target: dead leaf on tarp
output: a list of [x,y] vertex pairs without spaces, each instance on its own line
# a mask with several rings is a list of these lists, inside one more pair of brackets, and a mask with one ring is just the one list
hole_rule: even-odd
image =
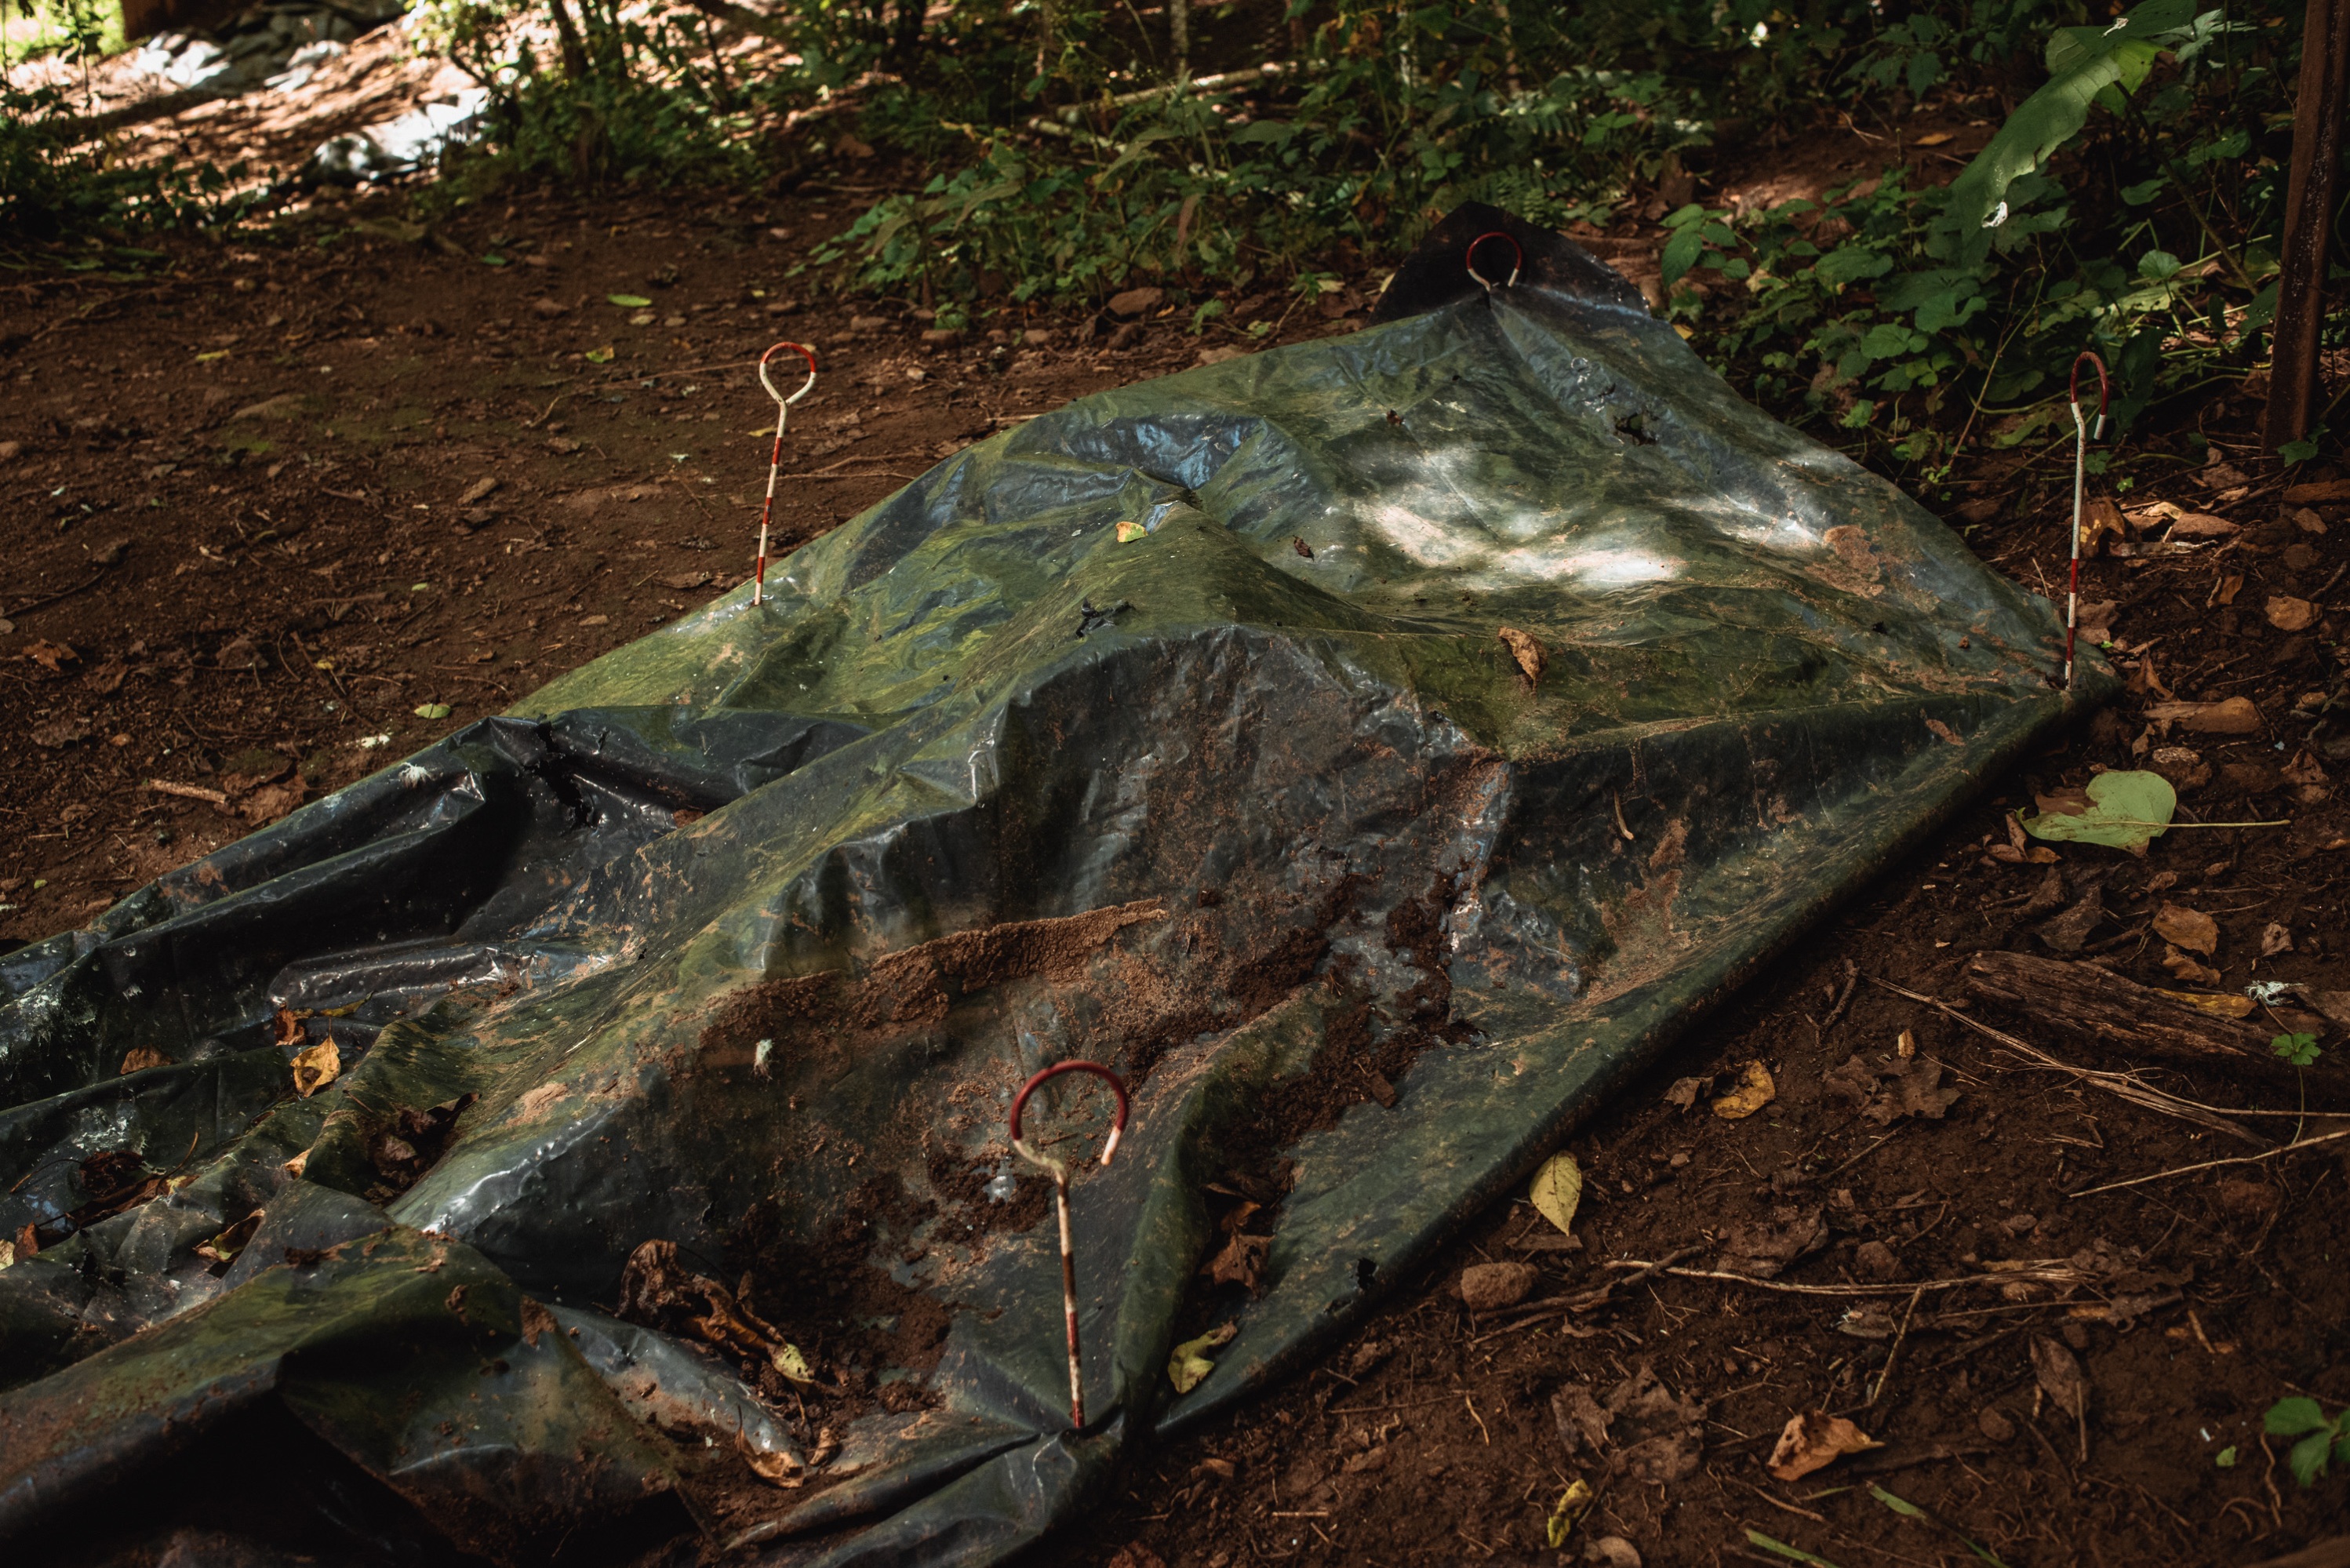
[[1534,1208],[1562,1234],[1569,1234],[1582,1195],[1583,1179],[1577,1163],[1571,1153],[1562,1152],[1550,1158],[1538,1170],[1530,1187],[1529,1197]]
[[1741,1070],[1739,1082],[1733,1088],[1712,1102],[1711,1110],[1716,1116],[1725,1119],[1741,1119],[1752,1115],[1776,1097],[1775,1084],[1768,1069],[1760,1061],[1749,1061]]
[[1546,650],[1543,643],[1532,635],[1511,627],[1502,627],[1497,636],[1508,648],[1530,688],[1537,685],[1546,666]]
[[2220,970],[2204,964],[2177,948],[2167,946],[2162,961],[2163,967],[2180,981],[2205,986],[2217,986],[2222,983],[2223,977]]
[[307,1099],[335,1082],[342,1070],[339,1050],[333,1037],[329,1036],[317,1044],[297,1054],[291,1062],[293,1085],[298,1096]]
[[801,1474],[806,1467],[799,1458],[786,1450],[767,1451],[752,1448],[747,1441],[738,1438],[738,1448],[750,1468],[764,1480],[784,1489],[795,1489],[805,1484]]
[[1201,1270],[1213,1282],[1237,1284],[1247,1290],[1253,1299],[1262,1296],[1265,1288],[1264,1268],[1272,1237],[1233,1231],[1225,1244]]
[[2271,596],[2267,601],[2264,613],[2269,623],[2279,629],[2290,632],[2302,631],[2313,625],[2318,618],[2317,607],[2309,600],[2289,596]]
[[1456,1284],[1457,1294],[1472,1312],[1492,1312],[1513,1306],[1528,1294],[1538,1275],[1534,1266],[1526,1263],[1504,1262],[1471,1265],[1463,1270]]
[[138,1046],[126,1053],[119,1071],[120,1075],[136,1072],[172,1064],[172,1059],[155,1048],[149,1046]]
[[1774,1220],[1748,1222],[1732,1226],[1723,1234],[1717,1269],[1757,1279],[1773,1279],[1794,1262],[1825,1244],[1829,1234],[1823,1208],[1816,1206],[1805,1210],[1782,1210]]
[[247,1244],[264,1218],[264,1210],[255,1209],[234,1224],[193,1249],[194,1255],[215,1263],[224,1264],[233,1262]]
[[2293,940],[2289,928],[2280,922],[2272,922],[2263,929],[2261,944],[2261,953],[2263,958],[2272,957],[2293,950]]
[[1197,1338],[1178,1345],[1170,1355],[1168,1366],[1169,1377],[1178,1395],[1187,1394],[1212,1373],[1215,1365],[1208,1354],[1232,1341],[1237,1334],[1236,1324],[1227,1323]]
[[1842,1457],[1880,1446],[1847,1418],[1813,1410],[1794,1416],[1785,1425],[1768,1460],[1768,1469],[1778,1480],[1792,1482],[1828,1466]]
[[275,1043],[280,1049],[302,1044],[307,1037],[299,1017],[290,1010],[281,1008],[274,1016]]
[[2220,938],[2216,922],[2210,916],[2177,904],[2165,902],[2150,922],[2155,932],[2178,948],[2209,957],[2214,954]]

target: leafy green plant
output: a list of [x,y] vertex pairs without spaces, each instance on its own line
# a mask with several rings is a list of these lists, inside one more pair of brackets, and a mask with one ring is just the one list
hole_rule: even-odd
[[2292,1032],[2280,1033],[2272,1040],[2272,1050],[2274,1054],[2293,1065],[2303,1068],[2314,1065],[2323,1054],[2313,1033]]
[[2344,1428],[2345,1412],[2328,1418],[2315,1399],[2296,1396],[2281,1400],[2265,1414],[2264,1429],[2270,1436],[2299,1438],[2287,1455],[2290,1467],[2299,1484],[2307,1489],[2326,1473],[2331,1461],[2350,1461],[2350,1431]]

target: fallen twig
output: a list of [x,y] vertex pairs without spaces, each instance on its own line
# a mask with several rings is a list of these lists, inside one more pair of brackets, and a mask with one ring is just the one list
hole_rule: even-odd
[[2213,1168],[2259,1162],[2283,1154],[2350,1137],[2350,1128],[2298,1140],[2253,1155],[2232,1157],[2180,1167],[2068,1193],[2068,1199],[2074,1199]]
[[224,793],[214,789],[167,781],[151,779],[145,782],[145,788],[151,792],[203,802],[218,805],[225,805],[229,799]]
[[1836,1297],[1896,1296],[1913,1292],[1939,1291],[1981,1284],[2040,1283],[2054,1285],[2086,1285],[2095,1283],[2098,1277],[2081,1270],[2061,1266],[2026,1267],[1977,1275],[1882,1285],[1856,1284],[1814,1285],[1767,1279],[1724,1271],[1699,1270],[1668,1266],[1669,1259],[1648,1262],[1619,1259],[1602,1265],[1613,1269],[1638,1269],[1637,1278],[1659,1272],[1679,1278],[1729,1282],[1777,1293]]

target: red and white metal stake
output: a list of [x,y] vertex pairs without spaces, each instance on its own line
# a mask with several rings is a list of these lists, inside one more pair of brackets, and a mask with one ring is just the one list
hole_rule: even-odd
[[[811,391],[816,379],[816,360],[812,349],[796,342],[781,341],[768,348],[758,362],[758,377],[778,406],[769,479],[762,512],[754,568],[754,605],[762,604],[773,504],[780,466],[781,450],[789,406]],[[796,351],[807,361],[807,378],[799,390],[786,397],[776,389],[768,375],[768,363],[777,353],[786,349]]]
[[[2106,432],[2110,388],[2106,367],[2095,352],[2082,352],[2074,363],[2068,386],[2070,407],[2076,427],[2076,458],[2066,613],[2066,638],[2063,678],[2064,688],[2070,690],[2074,674],[2085,470],[2085,449],[2092,439],[2103,440]],[[2098,384],[2098,403],[2094,426],[2085,417],[2080,401],[2079,373],[2084,361],[2095,368]]]
[[1031,1095],[1047,1081],[1064,1073],[1083,1072],[1101,1078],[1115,1094],[1117,1105],[1113,1127],[1101,1155],[1101,1165],[1108,1167],[1128,1122],[1128,1104],[1126,1089],[1116,1073],[1094,1061],[1072,1060],[1050,1065],[1031,1077],[1014,1098],[1010,1117],[1011,1146],[1026,1160],[1048,1171],[1055,1182],[1059,1230],[1073,1426],[1081,1430],[1086,1425],[1083,1399],[1078,1316],[1069,1196],[1069,1171],[1066,1163],[1036,1149],[1023,1139],[1021,1130],[1023,1110]]

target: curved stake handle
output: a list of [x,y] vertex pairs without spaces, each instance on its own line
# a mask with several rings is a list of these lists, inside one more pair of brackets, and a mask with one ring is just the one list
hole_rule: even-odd
[[[811,348],[788,340],[775,344],[762,355],[757,366],[759,380],[777,404],[778,413],[766,493],[763,505],[754,566],[753,605],[762,604],[773,502],[780,466],[781,447],[789,406],[807,395],[816,381],[816,362]],[[806,360],[807,377],[799,389],[787,396],[778,390],[769,377],[768,364],[779,353],[787,349],[797,352]]]
[[1014,1096],[1009,1118],[1012,1147],[1022,1158],[1047,1171],[1055,1180],[1060,1243],[1073,1427],[1081,1430],[1085,1425],[1072,1228],[1068,1198],[1069,1173],[1067,1164],[1029,1145],[1022,1137],[1022,1116],[1032,1094],[1053,1077],[1076,1071],[1098,1077],[1109,1087],[1116,1098],[1115,1123],[1101,1157],[1101,1165],[1109,1165],[1127,1124],[1129,1106],[1124,1084],[1113,1071],[1098,1063],[1071,1059],[1047,1067],[1032,1076]]

